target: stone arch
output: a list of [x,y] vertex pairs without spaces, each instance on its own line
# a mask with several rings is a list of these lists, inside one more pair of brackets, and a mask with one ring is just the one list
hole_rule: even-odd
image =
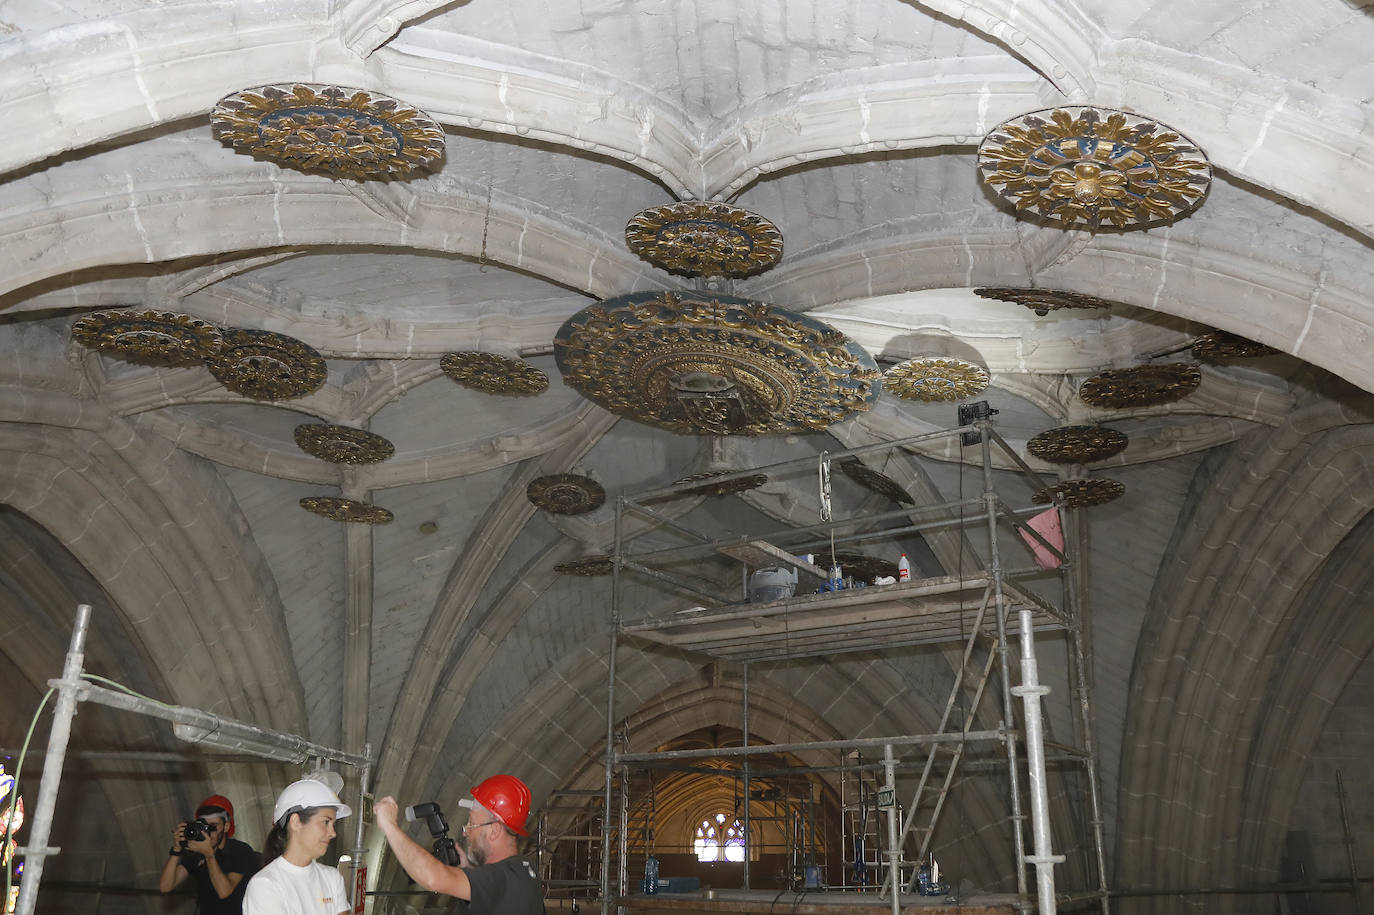
[[[1272,433],[1259,432],[1243,439],[1177,535],[1170,565],[1163,569],[1138,650],[1130,697],[1121,799],[1120,883],[1130,887],[1158,882],[1185,887],[1216,881],[1253,879],[1257,871],[1273,873],[1277,851],[1256,847],[1261,836],[1272,838],[1287,801],[1273,793],[1300,776],[1306,750],[1273,732],[1277,722],[1260,726],[1266,700],[1293,701],[1319,724],[1340,686],[1330,680],[1348,674],[1356,661],[1336,657],[1320,636],[1331,623],[1304,594],[1343,541],[1374,506],[1370,476],[1374,444],[1371,402],[1366,397],[1352,405],[1299,412]],[[1227,824],[1241,821],[1241,808],[1266,821],[1266,830],[1245,838],[1227,830]],[[1284,650],[1284,639],[1295,635],[1314,650],[1306,656]],[[1296,701],[1293,691],[1324,682],[1320,694]],[[1162,903],[1141,903],[1141,911],[1165,911]],[[1239,587],[1223,592],[1221,582],[1240,582]],[[1236,905],[1209,899],[1207,908]],[[1366,643],[1369,633],[1349,633]]]
[[[304,701],[274,584],[260,555],[243,553],[242,524],[230,494],[210,470],[170,446],[151,443],[133,434],[123,421],[100,412],[89,404],[50,393],[9,388],[0,402],[0,500],[25,513],[63,543],[79,563],[102,585],[133,637],[139,640],[172,701],[289,732],[306,733]],[[242,818],[267,822],[272,798],[240,769],[221,771],[217,776],[242,806]],[[37,425],[33,407],[47,400],[65,408],[49,414],[54,421],[73,423],[65,427]],[[158,849],[133,849],[135,861],[145,868]],[[182,810],[158,810],[163,822]]]

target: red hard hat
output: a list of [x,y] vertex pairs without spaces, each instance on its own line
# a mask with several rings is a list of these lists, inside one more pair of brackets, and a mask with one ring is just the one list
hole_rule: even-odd
[[521,780],[511,775],[499,774],[488,778],[472,789],[473,798],[510,828],[522,836],[528,835],[524,827],[530,810],[531,792]]
[[227,820],[226,837],[233,837],[235,830],[233,805],[227,798],[221,795],[213,795],[206,798],[197,808],[196,815],[200,816],[205,808],[219,808],[227,813]]

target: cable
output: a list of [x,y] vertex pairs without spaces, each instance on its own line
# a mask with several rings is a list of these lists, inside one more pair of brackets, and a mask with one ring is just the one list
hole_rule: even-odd
[[[38,720],[45,706],[55,691],[55,688],[48,688],[34,714],[22,745],[11,789],[12,800],[7,818],[3,841],[14,841],[10,832],[19,801],[20,778],[30,742]],[[3,903],[7,905],[12,886],[13,871],[12,863],[5,865],[6,876]]]
[[163,708],[170,709],[177,708],[171,704],[162,702],[142,694],[120,683],[98,675],[87,673],[83,673],[80,678],[101,683],[134,697],[150,702]]

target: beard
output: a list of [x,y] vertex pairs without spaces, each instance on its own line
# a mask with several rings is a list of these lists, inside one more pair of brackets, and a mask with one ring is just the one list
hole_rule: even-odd
[[467,855],[470,862],[477,866],[485,865],[487,856],[486,850],[480,842],[468,842]]

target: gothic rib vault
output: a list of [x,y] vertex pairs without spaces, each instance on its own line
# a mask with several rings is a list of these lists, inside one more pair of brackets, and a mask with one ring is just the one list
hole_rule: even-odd
[[[605,728],[606,580],[556,574],[554,567],[610,548],[614,497],[710,470],[735,469],[952,426],[954,407],[891,398],[817,435],[717,439],[677,435],[610,415],[561,382],[551,345],[567,318],[602,298],[698,288],[634,255],[623,232],[635,213],[680,199],[725,200],[769,219],[785,238],[778,267],[710,287],[824,320],[887,364],[931,352],[976,355],[1003,433],[1019,446],[1050,427],[1103,423],[1130,435],[1127,449],[1090,469],[1126,484],[1121,499],[1083,511],[1070,530],[1085,550],[1110,881],[1121,888],[1231,886],[1277,879],[1289,831],[1308,834],[1319,876],[1345,874],[1332,771],[1368,771],[1374,747],[1347,728],[1371,711],[1369,466],[1374,418],[1374,129],[1370,129],[1374,14],[1358,0],[1282,0],[1251,10],[1214,0],[1124,6],[1101,0],[810,0],[783,4],[392,0],[137,3],[131,0],[18,1],[0,9],[0,347],[0,637],[3,749],[15,747],[61,659],[75,602],[97,605],[96,669],[151,695],[351,748],[377,747],[379,790],[450,807],[484,773],[506,768],[529,780],[537,801],[560,787],[596,787]],[[1158,119],[1205,151],[1213,182],[1195,211],[1147,231],[1087,230],[1020,216],[979,179],[977,146],[996,125],[1034,110],[1095,105]],[[443,128],[443,161],[404,180],[360,182],[295,171],[220,145],[209,125],[217,101],[249,87],[298,83],[365,88],[418,108]],[[64,879],[151,886],[165,849],[145,838],[182,817],[211,784],[236,799],[242,831],[259,841],[284,768],[211,759],[187,763],[83,761],[60,801],[109,816],[80,852],[50,865]],[[129,306],[291,336],[322,356],[328,374],[318,391],[270,403],[229,392],[206,369],[135,366],[72,341],[73,321]],[[775,742],[922,729],[953,661],[937,652],[841,662],[811,677],[789,667],[757,675],[757,739]],[[740,683],[690,656],[651,651],[622,658],[615,714],[648,749],[724,721]],[[1083,403],[1076,388],[1103,370],[1187,359],[1190,343],[1215,328],[1276,348],[1276,355],[1203,364],[1197,392],[1172,404],[1116,411]],[[662,512],[731,530],[750,523],[812,523],[817,509],[813,481],[773,479],[753,491],[665,503]],[[1010,867],[997,856],[998,796],[966,799],[939,852],[957,881],[1004,887]],[[551,379],[546,393],[512,398],[455,385],[439,360],[467,350],[521,358]],[[968,493],[973,471],[944,445],[874,465],[922,503]],[[337,466],[300,450],[292,431],[303,422],[366,428],[396,447],[378,464]],[[183,752],[164,730],[95,709],[79,717],[78,746]],[[530,481],[556,473],[590,476],[607,490],[607,505],[575,517],[541,512],[525,497]],[[972,292],[982,287],[1038,287],[1106,299],[1107,310],[1033,310]],[[946,532],[909,545],[924,574],[952,574],[983,546]],[[340,524],[296,508],[311,495],[378,505],[395,515],[390,525]],[[1253,899],[1123,898],[1122,912],[1248,912]],[[1374,789],[1352,811],[1367,873],[1374,865]],[[875,513],[894,505],[845,479],[837,497]],[[645,610],[677,605],[647,584],[633,593]],[[63,911],[94,911],[91,896],[70,893]],[[1063,694],[1052,697],[1052,726],[1068,727]],[[401,885],[393,868],[376,867],[377,886]],[[156,911],[156,902],[127,897],[127,911]]]

